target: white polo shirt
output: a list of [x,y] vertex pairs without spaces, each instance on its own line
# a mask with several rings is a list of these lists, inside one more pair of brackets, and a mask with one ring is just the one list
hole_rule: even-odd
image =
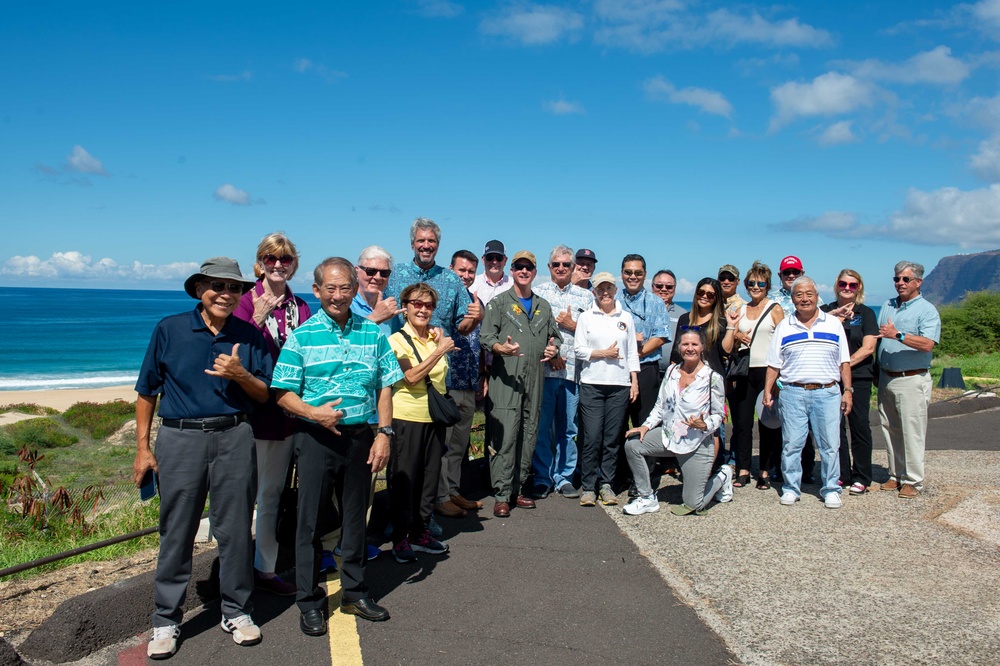
[[497,283],[490,282],[485,273],[476,276],[469,290],[477,295],[482,301],[484,305],[488,303],[499,294],[513,287],[513,282],[510,275],[505,273]]
[[794,313],[781,321],[775,329],[767,358],[767,365],[778,370],[782,381],[786,383],[827,383],[841,380],[840,365],[849,362],[850,358],[843,322],[820,311],[810,330],[804,326]]
[[[631,386],[631,372],[640,372],[636,338],[636,329],[632,315],[622,309],[621,304],[616,300],[615,309],[611,314],[604,313],[597,304],[579,315],[574,340],[574,346],[576,357],[580,366],[580,383],[597,385]],[[619,350],[619,358],[606,358],[590,359],[593,351],[606,349],[616,342]]]

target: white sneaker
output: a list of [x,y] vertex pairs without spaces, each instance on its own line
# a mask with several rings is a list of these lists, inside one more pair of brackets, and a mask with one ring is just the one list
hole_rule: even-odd
[[167,659],[177,652],[177,640],[180,634],[178,625],[168,625],[160,627],[154,627],[152,636],[147,646],[147,656],[151,659]]
[[221,627],[226,633],[232,634],[234,642],[242,646],[251,646],[260,643],[262,638],[260,629],[254,622],[250,615],[245,614],[232,618],[222,618]]
[[660,504],[654,495],[650,497],[637,497],[627,504],[623,509],[623,513],[630,515],[640,515],[646,513],[654,513],[660,511]]
[[779,500],[779,504],[786,506],[790,506],[794,505],[798,500],[799,502],[799,497],[790,491],[785,491],[781,496]]
[[715,494],[714,498],[718,503],[732,502],[734,495],[733,485],[734,471],[734,467],[728,464],[723,464],[718,472],[722,476],[723,484],[719,491]]
[[824,500],[825,507],[829,509],[837,509],[842,507],[843,505],[840,493],[833,491],[835,492],[830,492],[825,495]]

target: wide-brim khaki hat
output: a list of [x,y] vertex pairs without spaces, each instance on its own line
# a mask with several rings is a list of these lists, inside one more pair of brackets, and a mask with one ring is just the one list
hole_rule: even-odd
[[190,296],[197,299],[196,286],[199,281],[207,278],[241,282],[243,286],[243,293],[249,291],[256,284],[256,279],[249,279],[244,277],[236,260],[226,257],[214,257],[206,260],[201,266],[200,271],[187,278],[184,284],[185,292]]

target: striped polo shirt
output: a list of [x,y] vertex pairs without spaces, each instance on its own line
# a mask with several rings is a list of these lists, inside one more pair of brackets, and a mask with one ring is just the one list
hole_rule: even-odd
[[281,351],[275,366],[271,388],[292,391],[310,406],[319,406],[339,398],[343,400],[335,407],[344,413],[341,422],[345,425],[357,425],[367,423],[376,410],[374,395],[381,388],[391,386],[402,378],[403,374],[387,339],[377,324],[353,313],[343,330],[321,309],[291,333]]
[[840,320],[820,311],[810,330],[804,326],[794,314],[783,319],[775,329],[767,359],[767,365],[778,370],[782,381],[786,383],[827,383],[841,380],[840,367],[842,363],[849,363],[850,356],[844,329]]

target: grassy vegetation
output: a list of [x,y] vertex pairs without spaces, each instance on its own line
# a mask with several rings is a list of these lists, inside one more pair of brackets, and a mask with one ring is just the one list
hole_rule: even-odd
[[33,415],[51,415],[58,414],[58,411],[50,407],[38,405],[34,403],[17,403],[0,406],[0,414],[11,412]]
[[0,428],[0,455],[13,455],[24,446],[31,449],[47,449],[68,447],[78,442],[78,437],[65,431],[61,424],[53,418],[37,418],[17,422]]
[[68,424],[86,432],[95,439],[104,439],[117,431],[125,423],[135,417],[135,403],[124,401],[116,401],[102,404],[90,402],[83,402],[75,404],[64,413],[63,417]]
[[994,386],[1000,383],[1000,353],[980,353],[966,356],[956,356],[944,355],[934,358],[931,368],[931,374],[936,386],[944,368],[956,367],[960,368],[967,385],[970,389],[974,383],[983,386]]
[[935,349],[935,356],[970,356],[1000,352],[1000,293],[991,291],[969,292],[960,303],[939,308],[942,325],[942,333],[940,343]]

